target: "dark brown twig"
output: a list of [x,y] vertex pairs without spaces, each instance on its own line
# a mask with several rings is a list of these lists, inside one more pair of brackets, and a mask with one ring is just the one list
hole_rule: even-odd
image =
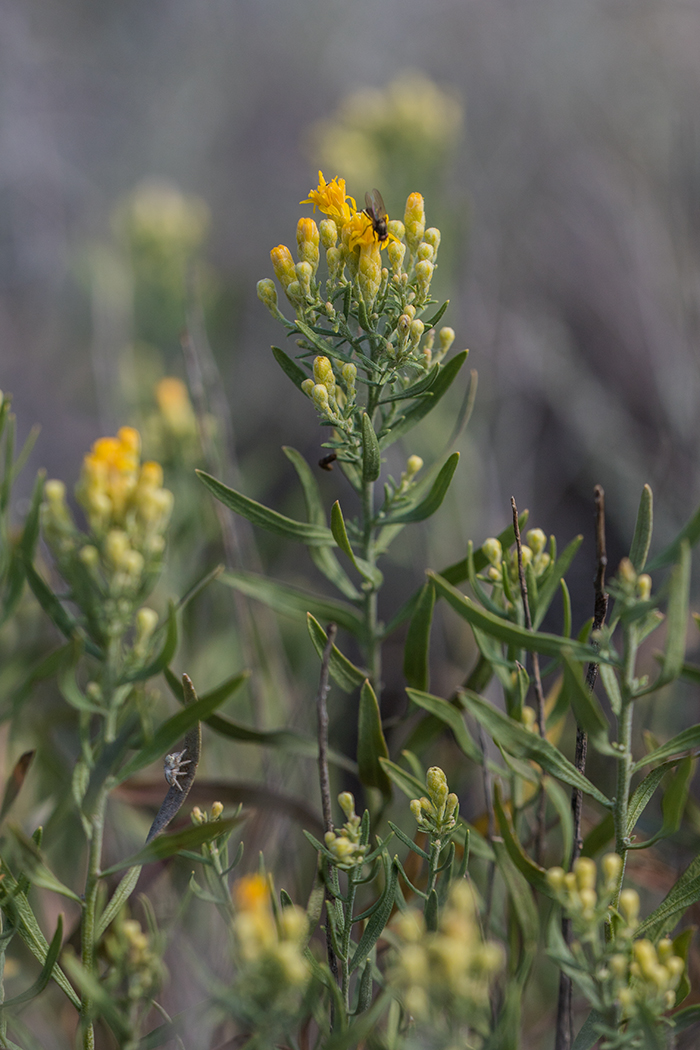
[[[516,501],[512,496],[511,501],[515,539],[517,552],[519,581],[524,610],[526,628],[530,631],[533,630],[526,580],[522,556],[522,546]],[[537,705],[536,710],[536,715],[539,734],[544,739],[546,735],[545,712],[545,704],[540,672],[539,655],[536,651],[532,653],[533,681]],[[541,783],[537,820],[537,832],[535,850],[535,859],[538,864],[542,864],[544,851],[546,813],[546,794]]]
[[[328,715],[326,702],[330,686],[329,677],[329,667],[334,640],[338,627],[332,623],[327,628],[327,639],[322,658],[322,664],[316,701],[319,754],[319,779],[324,827],[325,833],[333,830],[328,759]],[[339,978],[339,970],[330,932],[330,920],[326,916],[326,943],[329,968],[337,982]],[[334,1026],[334,1005],[331,997],[330,1012],[331,1031]],[[332,878],[333,869],[329,862],[327,866],[328,879]]]
[[[592,632],[602,629],[607,614],[608,596],[605,590],[605,574],[607,565],[604,490],[599,484],[594,487],[594,498],[596,514],[596,573],[594,581],[595,596]],[[570,1050],[573,1040],[572,982],[570,977],[560,971],[555,1050]],[[583,796],[582,791],[573,788],[571,802],[574,831],[571,867],[580,855],[583,845],[582,832],[582,814]],[[577,723],[577,732],[574,765],[579,772],[585,773],[587,751],[587,735]],[[597,679],[598,664],[592,661],[588,666],[586,676],[586,685],[591,692]],[[562,933],[567,946],[572,942],[572,921],[564,916],[562,920]]]

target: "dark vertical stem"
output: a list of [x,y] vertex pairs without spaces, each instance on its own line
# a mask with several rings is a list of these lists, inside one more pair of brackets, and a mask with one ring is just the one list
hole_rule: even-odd
[[[516,501],[512,496],[511,501],[515,539],[517,552],[519,580],[525,618],[525,623],[528,630],[532,631],[533,627],[529,603],[527,586],[522,557],[522,546]],[[532,662],[534,686],[536,700],[536,715],[539,734],[544,739],[546,735],[544,694],[542,686],[538,653],[532,652]],[[541,783],[537,819],[537,828],[535,850],[535,858],[537,863],[541,865],[543,861],[546,817],[546,794]]]
[[[594,497],[596,516],[596,574],[594,580],[595,599],[592,631],[598,631],[603,625],[607,614],[608,596],[605,590],[605,574],[607,565],[604,490],[599,484],[594,487]],[[572,981],[561,971],[559,990],[555,1050],[570,1050],[573,1040]],[[583,796],[581,790],[573,789],[571,802],[574,830],[571,866],[580,855],[582,848],[582,810]],[[578,724],[574,763],[578,772],[585,773],[587,751],[587,735]],[[590,662],[587,669],[586,682],[589,691],[594,688],[598,672],[598,663]],[[571,920],[565,917],[562,921],[562,934],[567,945],[571,944],[572,936]]]
[[[336,625],[332,623],[327,628],[327,641],[323,652],[319,686],[316,698],[318,742],[319,748],[319,779],[324,827],[326,833],[333,830],[329,773],[328,764],[328,715],[326,702],[330,686],[329,677],[329,666],[334,641],[337,631]],[[330,920],[326,917],[326,945],[329,968],[335,980],[339,981],[339,970],[337,958],[333,946],[330,929]],[[330,1026],[333,1031],[335,1019],[334,1000],[331,996],[330,1007]],[[327,867],[329,879],[332,878],[332,868],[329,863]]]

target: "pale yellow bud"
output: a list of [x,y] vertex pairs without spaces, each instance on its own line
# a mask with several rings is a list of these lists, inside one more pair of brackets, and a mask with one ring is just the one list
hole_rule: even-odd
[[[399,242],[403,240],[405,235],[405,228],[402,221],[394,218],[387,223],[387,232],[394,237],[396,237]],[[397,242],[389,242],[393,244]]]
[[579,896],[584,912],[591,916],[592,916],[597,903],[597,895],[594,889],[588,888],[584,888],[579,891]]
[[648,600],[651,594],[652,584],[652,579],[648,574],[644,573],[637,577],[637,595],[642,600]]
[[[530,547],[526,545],[523,545],[521,550],[523,567],[525,567],[531,562],[533,557],[533,553]],[[514,559],[517,565],[517,553]]]
[[327,250],[336,246],[338,238],[338,230],[335,221],[329,218],[320,221],[319,228],[320,240],[323,247]]
[[158,614],[152,609],[144,606],[139,609],[136,615],[137,644],[145,646],[150,639],[158,623]]
[[456,336],[453,328],[447,326],[440,328],[439,337],[440,349],[443,354],[447,352],[454,342]]
[[93,569],[99,564],[99,553],[96,547],[90,544],[86,544],[79,550],[79,557],[82,563],[88,568]]
[[121,565],[123,559],[130,547],[127,535],[123,530],[115,529],[111,529],[107,535],[105,541],[105,556],[114,566]]
[[300,262],[308,264],[311,268],[312,274],[316,272],[319,262],[319,231],[314,220],[308,217],[301,217],[297,225],[297,235],[298,255]]
[[416,821],[420,823],[422,821],[423,817],[420,800],[416,799],[410,800],[409,806],[410,810]]
[[522,722],[528,730],[533,730],[536,722],[536,714],[533,708],[526,704],[522,709]]
[[348,820],[352,818],[355,814],[355,800],[352,793],[346,791],[338,795],[338,802],[345,815]]
[[416,310],[415,306],[412,304],[408,304],[405,308],[405,314],[408,315],[409,319],[412,320],[415,318]]
[[264,303],[269,310],[273,311],[277,309],[277,293],[274,281],[268,277],[257,282],[257,294],[260,301]]
[[421,298],[425,298],[428,294],[430,287],[434,270],[433,264],[427,260],[421,260],[416,264],[415,273],[418,286],[418,290]]
[[617,883],[622,867],[622,859],[618,853],[609,853],[604,855],[601,861],[601,866],[605,881],[607,887],[614,887]]
[[574,862],[573,869],[576,875],[577,885],[580,890],[587,889],[594,889],[596,882],[596,866],[593,860],[587,857],[580,857]]
[[313,374],[316,384],[323,384],[330,393],[335,386],[335,378],[332,366],[330,360],[324,356],[319,356],[314,359],[313,368]]
[[436,255],[441,241],[441,231],[437,228],[432,227],[425,230],[424,237],[424,241],[428,243],[432,247],[434,256]]
[[46,482],[44,489],[44,494],[47,501],[51,504],[61,504],[65,502],[66,489],[65,485],[61,480],[53,479]]
[[419,319],[412,321],[410,326],[409,339],[412,346],[417,346],[424,333],[425,328],[424,323]]
[[498,539],[492,537],[483,542],[482,550],[491,565],[495,567],[499,566],[502,560],[502,545]]
[[416,255],[418,260],[426,260],[430,262],[433,262],[434,251],[431,245],[424,241],[419,244]]
[[309,262],[298,262],[295,267],[298,283],[304,297],[310,297],[311,293],[311,282],[314,272],[312,266]]
[[309,397],[313,396],[312,395],[315,384],[313,379],[307,377],[301,384],[301,390]]
[[448,786],[446,777],[444,771],[439,767],[435,766],[429,768],[426,775],[426,784],[432,801],[438,811],[444,806],[448,793]]
[[422,468],[424,464],[422,458],[416,454],[409,456],[407,463],[407,467],[406,474],[408,478],[413,478]]
[[332,247],[327,250],[326,259],[329,275],[331,279],[335,278],[342,269],[343,257],[343,253],[338,247]]
[[406,240],[411,251],[415,253],[423,237],[425,230],[425,214],[423,196],[419,193],[415,192],[410,194],[407,200],[404,218]]
[[220,818],[223,812],[224,808],[223,804],[219,801],[215,801],[212,805],[211,810],[211,816],[212,820],[216,821]]
[[535,528],[529,530],[526,536],[527,542],[535,555],[539,554],[545,547],[548,539],[542,529]]
[[198,806],[195,806],[191,812],[191,818],[193,823],[200,825],[206,823],[206,816]]
[[549,885],[556,894],[559,894],[563,891],[565,883],[565,871],[560,867],[556,866],[547,870],[546,875],[546,879]]
[[637,581],[637,575],[633,565],[629,558],[623,558],[620,563],[618,570],[618,573],[622,582],[631,585],[635,585]]
[[619,910],[627,921],[629,925],[636,925],[638,919],[640,907],[640,901],[638,893],[634,890],[630,889],[626,889],[621,892],[619,902]]
[[619,979],[623,979],[627,977],[628,962],[627,957],[621,953],[617,953],[612,955],[609,962],[613,974]]
[[341,367],[341,376],[349,391],[354,390],[357,376],[357,367],[352,363],[347,363]]

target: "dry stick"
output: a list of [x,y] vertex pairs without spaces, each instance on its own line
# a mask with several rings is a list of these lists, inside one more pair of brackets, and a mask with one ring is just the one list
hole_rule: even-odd
[[[522,557],[522,545],[519,524],[517,505],[514,496],[511,501],[515,539],[518,559],[518,571],[521,594],[523,602],[526,626],[531,632],[533,628],[529,604],[527,586]],[[541,737],[546,739],[545,704],[540,673],[539,656],[538,652],[532,652],[532,662],[534,685],[537,705],[536,712],[538,730]],[[541,786],[537,818],[537,833],[535,847],[535,860],[541,866],[544,852],[546,813],[546,796],[543,786]]]
[[[334,640],[338,627],[332,622],[327,628],[327,641],[323,652],[319,686],[316,698],[319,756],[319,779],[324,827],[325,832],[333,831],[329,773],[328,764],[328,715],[326,702],[330,686],[329,677],[329,668]],[[327,916],[326,936],[327,956],[330,970],[337,982],[339,977],[338,963],[333,947],[330,929],[330,921]],[[330,1008],[330,1022],[332,1031],[334,1026],[334,1003],[331,997]],[[327,866],[329,880],[333,871],[329,862]]]
[[[604,490],[599,484],[594,487],[594,498],[596,513],[596,557],[597,567],[594,582],[595,596],[592,632],[600,630],[604,624],[607,612],[608,596],[605,590],[605,572],[607,567]],[[560,975],[555,1050],[570,1050],[573,1040],[572,980],[561,970]],[[580,855],[582,850],[582,813],[583,795],[581,790],[573,788],[571,802],[574,830],[571,866]],[[580,773],[585,773],[587,750],[587,735],[577,723],[575,766]],[[598,672],[598,663],[590,662],[587,669],[586,682],[589,691],[593,690]],[[567,946],[572,942],[572,926],[570,918],[562,917],[562,933]]]

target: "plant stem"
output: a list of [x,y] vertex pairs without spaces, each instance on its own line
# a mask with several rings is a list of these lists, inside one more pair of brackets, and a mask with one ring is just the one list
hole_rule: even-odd
[[[85,886],[81,936],[81,960],[83,966],[92,977],[95,973],[95,936],[97,903],[101,866],[105,814],[108,792],[106,784],[101,790],[96,801],[95,808],[90,821],[92,832],[89,845],[87,874]],[[83,1023],[83,1050],[94,1050],[95,1045],[94,1029],[92,1023],[87,1021],[91,1008],[91,1001],[88,993],[82,996],[81,1016]]]

